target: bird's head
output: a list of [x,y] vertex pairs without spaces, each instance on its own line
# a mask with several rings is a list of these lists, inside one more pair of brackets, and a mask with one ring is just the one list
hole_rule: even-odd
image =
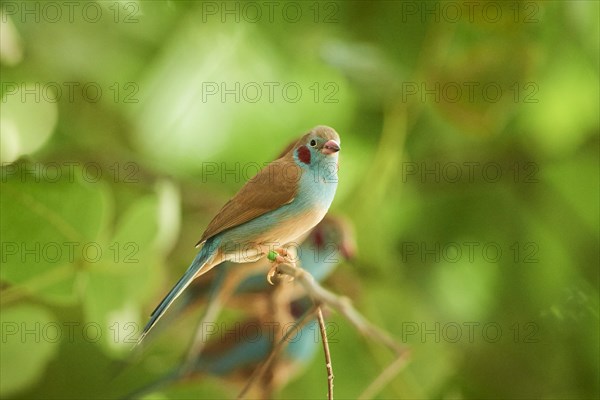
[[353,258],[356,252],[356,245],[354,231],[352,224],[345,218],[338,215],[326,215],[324,219],[318,224],[310,234],[310,238],[314,249],[325,251],[327,249],[333,249],[341,254],[345,259],[349,259]]
[[317,126],[303,136],[295,145],[293,149],[293,156],[300,165],[312,166],[322,162],[337,162],[338,154],[340,150],[340,139],[338,134],[333,128],[326,126]]

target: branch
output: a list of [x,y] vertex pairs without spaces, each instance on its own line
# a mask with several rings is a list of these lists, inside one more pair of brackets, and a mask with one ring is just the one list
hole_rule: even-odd
[[195,361],[199,358],[208,340],[208,333],[206,329],[207,324],[211,322],[215,322],[230,294],[228,291],[223,290],[211,299],[209,301],[197,325],[195,334],[191,344],[188,349],[185,359],[181,367],[181,371],[184,376],[193,371]]
[[328,386],[328,400],[333,400],[333,380],[334,378],[330,352],[324,318],[322,312],[321,307],[317,307],[317,318],[319,325],[323,346],[325,358],[327,374]]
[[301,329],[308,320],[308,317],[315,312],[314,306],[297,320],[291,329],[289,329],[286,333],[272,349],[268,357],[262,365],[258,368],[256,368],[241,392],[238,394],[237,399],[243,399],[255,381],[263,375],[271,363],[282,349],[287,342],[293,332],[295,332],[299,329]]
[[405,351],[397,357],[361,394],[358,398],[360,400],[364,400],[371,399],[385,387],[402,369],[408,362],[408,358],[409,352]]
[[312,297],[316,304],[324,304],[334,309],[344,316],[360,333],[368,337],[374,337],[391,350],[398,356],[404,355],[405,351],[389,334],[372,324],[361,315],[353,306],[350,300],[346,297],[341,297],[325,289],[315,281],[311,275],[301,268],[297,268],[285,263],[276,266],[278,273],[291,276],[296,279],[304,288],[309,296]]

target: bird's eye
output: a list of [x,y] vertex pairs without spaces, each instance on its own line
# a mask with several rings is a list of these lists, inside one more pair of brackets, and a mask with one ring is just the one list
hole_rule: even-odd
[[310,144],[311,147],[316,147],[317,143],[316,140],[312,139],[309,144]]

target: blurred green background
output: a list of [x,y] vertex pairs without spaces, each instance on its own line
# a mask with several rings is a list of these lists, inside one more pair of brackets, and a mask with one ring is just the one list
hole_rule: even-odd
[[[599,394],[599,3],[595,1],[417,2],[182,2],[176,1],[24,2],[2,1],[1,48],[1,312],[2,326],[0,392],[2,398],[116,398],[176,365],[189,339],[196,315],[177,323],[144,360],[117,385],[111,383],[113,361],[125,358],[147,315],[185,269],[196,252],[193,246],[214,213],[256,170],[245,166],[270,161],[291,139],[320,123],[335,127],[342,139],[339,189],[331,211],[349,216],[357,228],[358,258],[340,268],[326,286],[353,299],[359,311],[412,349],[411,362],[377,398],[597,398]],[[386,349],[355,331],[336,314],[328,318],[340,326],[332,349],[336,398],[355,398],[393,358]],[[327,390],[321,355],[277,395],[282,398],[323,398]],[[158,398],[215,398],[236,396],[237,390],[209,377],[200,381],[168,387],[152,395]]]

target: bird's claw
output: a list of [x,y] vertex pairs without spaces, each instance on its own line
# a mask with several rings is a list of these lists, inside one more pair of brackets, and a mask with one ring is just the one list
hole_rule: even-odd
[[[274,258],[273,265],[267,274],[267,280],[269,284],[274,285],[272,278],[276,275],[283,275],[278,272],[277,268],[280,264],[284,263],[288,263],[292,265],[296,265],[287,258],[288,254],[287,249],[279,248],[274,251],[278,254]],[[289,276],[288,283],[294,280],[294,276]]]
[[274,265],[269,271],[267,275],[267,280],[270,285],[274,285],[274,282],[272,281],[273,275],[274,277],[277,273],[278,275],[277,269],[277,265]]

